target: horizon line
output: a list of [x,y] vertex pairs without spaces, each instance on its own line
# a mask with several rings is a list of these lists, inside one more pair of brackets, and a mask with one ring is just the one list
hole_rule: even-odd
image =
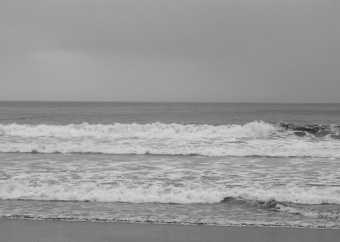
[[151,103],[178,104],[196,104],[194,103],[201,104],[303,104],[307,105],[312,104],[340,104],[340,102],[273,102],[251,101],[199,101],[87,101],[81,100],[77,101],[73,100],[0,100],[0,102],[44,102],[49,103],[47,102],[53,103],[51,102],[58,103],[56,102],[63,103],[148,103],[152,104]]

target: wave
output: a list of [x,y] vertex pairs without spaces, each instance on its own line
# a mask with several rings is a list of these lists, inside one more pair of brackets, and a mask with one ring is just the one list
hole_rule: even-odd
[[340,218],[340,209],[339,205],[327,204],[322,203],[318,206],[306,206],[306,204],[296,204],[289,202],[280,202],[273,199],[268,200],[264,201],[252,200],[246,200],[241,198],[227,197],[222,200],[222,203],[240,205],[245,206],[249,206],[266,210],[277,212],[286,213],[290,214],[301,215],[305,217],[317,218],[338,219]]
[[293,132],[296,136],[303,137],[312,135],[313,136],[318,138],[325,137],[329,137],[335,139],[340,139],[340,125],[334,125],[336,124],[330,125],[321,124],[305,125],[292,124],[288,123],[281,122],[280,121],[279,126],[283,128],[283,130],[288,130]]
[[177,155],[219,156],[242,157],[327,157],[336,158],[340,157],[339,146],[336,134],[337,127],[332,126],[329,132],[327,137],[318,138],[294,134],[303,128],[283,124],[275,125],[263,122],[254,121],[243,125],[222,125],[218,126],[206,125],[190,125],[157,123],[147,124],[122,124],[118,123],[110,125],[72,124],[64,126],[48,125],[20,125],[16,124],[0,125],[0,152],[11,153],[69,153],[98,154]]
[[108,138],[127,137],[162,137],[166,138],[173,137],[198,137],[202,138],[207,137],[212,137],[216,138],[221,137],[227,137],[231,138],[236,137],[257,137],[269,135],[277,130],[275,126],[267,123],[255,121],[244,125],[223,125],[219,126],[205,125],[191,125],[155,123],[147,124],[125,124],[117,123],[110,125],[105,125],[99,124],[95,125],[91,125],[87,123],[79,124],[72,124],[64,126],[50,125],[20,125],[18,124],[0,125],[0,135],[5,136],[36,137],[60,137],[65,138],[88,137],[104,137]]
[[80,184],[42,184],[12,179],[14,180],[0,181],[0,200],[10,200],[18,202],[25,201],[50,202],[77,202],[114,203],[124,203],[129,205],[153,203],[153,206],[162,206],[166,204],[177,205],[181,206],[185,204],[195,206],[205,204],[221,209],[245,209],[251,211],[255,210],[270,214],[277,213],[285,214],[288,216],[301,216],[307,219],[319,219],[336,220],[340,219],[340,198],[338,188],[330,187],[317,188],[295,187],[266,188],[264,187],[236,187],[232,188],[219,185],[213,186],[207,186],[203,184],[191,183],[176,186],[172,184],[163,184],[159,183],[149,184],[119,183],[121,184],[100,184],[92,182],[87,182]]
[[304,204],[314,205],[331,204],[340,205],[340,200],[339,189],[336,187],[309,188],[303,187],[291,187],[273,188],[267,189],[263,187],[240,187],[228,188],[221,185],[211,186],[207,186],[203,184],[190,183],[179,186],[171,184],[133,184],[128,183],[112,184],[100,184],[92,182],[87,182],[80,184],[33,184],[28,182],[17,180],[0,181],[1,188],[0,193],[0,200],[26,200],[49,201],[71,201],[112,202],[141,203],[169,203],[184,204],[201,203],[208,204],[246,201],[267,208],[273,208],[287,204]]
[[9,181],[0,183],[3,188],[0,192],[0,199],[5,200],[28,200],[51,201],[80,201],[103,202],[117,202],[140,203],[176,203],[180,204],[197,203],[218,203],[223,196],[223,192],[218,187],[208,189],[199,185],[194,185],[186,187],[177,187],[173,185],[152,185],[122,184],[115,186],[109,184],[103,185],[92,183],[87,183],[76,185],[65,185],[67,184],[33,186],[22,181]]
[[270,141],[264,140],[243,142],[245,143],[211,141],[207,144],[203,142],[194,144],[183,140],[170,140],[164,141],[156,140],[152,142],[119,141],[113,142],[86,141],[80,142],[46,141],[41,140],[32,142],[21,140],[21,143],[5,143],[0,144],[0,152],[5,153],[21,153],[44,154],[92,154],[115,155],[160,155],[183,156],[229,157],[252,157],[295,158],[299,157],[304,158],[312,157],[317,158],[329,158],[333,159],[340,158],[339,144],[331,142],[318,143],[308,142],[304,142],[296,140],[286,141]]
[[[109,125],[104,125],[100,124],[92,125],[87,123],[63,125],[49,125],[43,124],[37,125],[15,124],[0,125],[0,136],[23,137],[45,137],[68,138],[120,138],[125,137],[129,138],[158,137],[168,138],[175,137],[181,137],[186,138],[190,137],[203,138],[250,138],[288,135],[292,133],[300,137],[311,135],[318,137],[330,137],[336,139],[340,139],[340,125],[321,125],[317,124],[311,125],[300,125],[281,122],[276,125],[263,122],[264,121],[254,121],[243,125],[231,124],[215,126],[204,124],[178,124],[174,123],[170,124],[161,123],[139,124],[134,123],[128,124],[117,123]],[[283,131],[291,131],[285,133]]]

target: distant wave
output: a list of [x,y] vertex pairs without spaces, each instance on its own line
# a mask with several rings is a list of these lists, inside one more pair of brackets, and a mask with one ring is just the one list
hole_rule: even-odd
[[324,137],[329,137],[335,139],[340,139],[340,125],[334,125],[336,124],[330,125],[319,125],[321,124],[305,125],[293,124],[281,122],[279,124],[280,128],[281,126],[284,130],[288,130],[291,131],[296,135],[300,137],[304,137],[307,136],[312,135],[319,138]]
[[239,137],[256,137],[265,136],[275,132],[278,129],[273,125],[263,122],[254,121],[243,125],[223,125],[219,126],[205,125],[186,125],[173,123],[171,124],[158,123],[144,124],[138,124],[134,123],[130,124],[125,124],[117,123],[110,125],[105,125],[99,124],[95,125],[91,125],[87,123],[79,124],[72,124],[64,126],[59,125],[46,125],[42,124],[38,125],[22,125],[16,124],[0,125],[0,135],[27,137],[61,137],[65,138],[88,137],[102,137],[109,138],[132,137],[138,138],[147,137],[162,137],[166,138],[177,137],[200,137],[198,138],[211,137],[215,138],[224,137],[232,138]]
[[[222,125],[218,126],[206,125],[193,125],[154,123],[148,124],[123,124],[117,123],[110,125],[91,125],[86,123],[65,125],[22,125],[16,124],[0,125],[0,152],[11,153],[56,153],[111,154],[162,155],[193,155],[206,156],[257,157],[327,157],[336,158],[340,157],[340,152],[338,138],[338,126],[315,126],[311,132],[309,126],[300,126],[282,123],[275,125],[260,121],[255,121],[242,125]],[[322,131],[323,137],[318,137]]]
[[229,124],[216,126],[204,124],[178,124],[174,123],[170,124],[161,123],[139,124],[134,123],[128,124],[117,123],[106,125],[100,124],[92,125],[87,123],[63,125],[49,125],[43,124],[37,125],[15,124],[0,125],[0,136],[41,137],[79,138],[83,137],[92,138],[90,137],[101,138],[113,138],[132,137],[136,138],[151,137],[160,137],[169,138],[174,137],[219,138],[229,138],[264,137],[272,135],[282,135],[284,131],[291,131],[295,134],[300,137],[306,136],[310,134],[316,137],[324,137],[328,136],[336,139],[340,139],[340,125],[333,124],[323,125],[316,124],[312,125],[308,125],[294,124],[281,122],[276,125],[271,124],[260,121],[254,121],[243,125]]

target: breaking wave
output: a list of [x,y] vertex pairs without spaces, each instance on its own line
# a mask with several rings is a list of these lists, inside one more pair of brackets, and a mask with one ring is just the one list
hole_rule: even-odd
[[273,125],[267,123],[255,121],[244,125],[224,125],[220,126],[204,125],[190,125],[157,123],[145,124],[122,124],[118,123],[110,125],[103,125],[99,124],[95,125],[91,125],[86,123],[80,124],[72,124],[64,126],[46,125],[22,125],[16,124],[0,125],[0,135],[5,136],[36,137],[49,137],[72,138],[79,138],[83,137],[88,138],[92,137],[97,138],[114,138],[125,137],[129,138],[158,137],[168,138],[175,137],[184,137],[182,138],[193,137],[201,138],[208,137],[212,137],[216,138],[223,137],[233,138],[246,137],[257,137],[266,136],[275,132],[278,129]]
[[[337,127],[321,128],[315,134],[328,132],[327,138],[311,139],[310,136],[302,137],[301,132],[312,133],[309,127],[304,126],[306,131],[302,131],[301,126],[283,124],[275,125],[263,122],[254,121],[243,125],[222,125],[218,126],[206,125],[190,125],[157,123],[147,124],[122,124],[118,123],[110,125],[72,124],[64,126],[46,125],[20,125],[16,124],[0,125],[0,152],[39,153],[79,153],[110,154],[137,154],[160,155],[186,155],[247,157],[251,156],[264,157],[340,157],[339,145],[336,134]],[[297,136],[293,134],[300,132]]]
[[253,205],[255,200],[258,206],[269,208],[276,208],[285,204],[335,204],[340,205],[340,196],[339,189],[332,187],[315,189],[317,188],[292,187],[276,188],[267,189],[263,187],[240,187],[228,188],[222,185],[210,186],[206,186],[202,184],[190,183],[185,185],[179,186],[171,184],[136,184],[122,183],[117,185],[107,184],[101,184],[89,182],[69,185],[64,183],[50,184],[32,184],[24,181],[14,180],[9,180],[5,181],[1,181],[0,200],[27,200],[50,201],[82,201],[105,202],[149,203],[175,203],[179,204],[202,203],[212,204],[215,203],[238,202],[251,201]]
[[311,135],[318,138],[327,137],[335,139],[340,139],[340,125],[334,125],[336,124],[330,125],[319,125],[321,124],[305,125],[292,124],[281,122],[280,121],[279,126],[284,129],[282,130],[287,130],[291,131],[297,136],[302,137],[311,136]]
[[335,204],[327,204],[322,203],[317,206],[306,206],[306,204],[296,204],[289,202],[279,202],[274,199],[267,200],[263,201],[255,200],[246,200],[241,198],[227,197],[222,200],[223,203],[234,204],[244,206],[248,206],[272,211],[286,213],[290,214],[301,215],[305,217],[317,218],[338,219],[340,218],[340,208],[339,204],[333,205]]

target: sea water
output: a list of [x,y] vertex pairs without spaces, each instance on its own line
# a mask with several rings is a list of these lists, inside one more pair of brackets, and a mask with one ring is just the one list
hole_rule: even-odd
[[340,228],[340,104],[250,104],[200,103],[93,103],[71,102],[0,102],[0,217],[6,218],[117,222],[192,224],[219,226],[275,226],[313,228]]

